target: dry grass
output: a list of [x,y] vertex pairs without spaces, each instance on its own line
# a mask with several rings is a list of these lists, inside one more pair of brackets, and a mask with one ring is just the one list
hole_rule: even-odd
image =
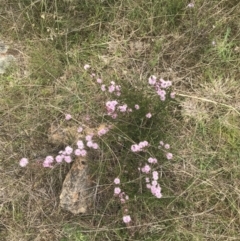
[[[0,77],[0,150],[0,241],[90,240],[239,240],[240,214],[239,191],[240,175],[240,129],[239,125],[240,115],[239,71],[240,57],[239,47],[240,7],[239,1],[215,1],[197,0],[193,9],[186,8],[188,2],[182,0],[158,1],[84,1],[80,4],[76,1],[20,1],[0,0],[0,18],[1,24],[0,39],[9,42],[10,47],[19,51],[19,60],[16,65]],[[112,174],[104,173],[108,169],[100,163],[94,173],[99,192],[93,210],[87,214],[74,216],[60,209],[58,205],[62,182],[69,169],[67,165],[59,166],[50,170],[40,168],[37,161],[49,154],[56,154],[60,148],[48,142],[48,129],[53,122],[69,125],[64,120],[64,113],[71,113],[75,119],[70,125],[90,124],[85,120],[86,115],[91,117],[90,126],[97,126],[102,120],[100,103],[105,99],[99,93],[95,83],[88,78],[82,67],[86,63],[90,63],[96,72],[107,81],[115,80],[126,81],[134,86],[144,82],[152,74],[172,80],[177,96],[177,103],[169,108],[168,122],[164,123],[167,140],[173,147],[175,158],[170,162],[164,162],[161,168],[161,183],[163,190],[163,197],[159,202],[143,192],[144,198],[138,196],[134,190],[129,194],[131,198],[130,205],[134,219],[133,226],[128,233],[122,223],[120,207],[112,196],[114,172],[120,161],[111,149],[105,157],[102,153],[101,161],[107,157],[113,161]],[[18,160],[25,155],[31,159],[31,164],[25,169],[18,167]]]

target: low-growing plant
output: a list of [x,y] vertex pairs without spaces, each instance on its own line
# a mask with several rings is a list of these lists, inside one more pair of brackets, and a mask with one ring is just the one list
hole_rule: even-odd
[[[143,83],[139,82],[136,86],[122,81],[118,84],[113,81],[106,83],[94,73],[91,73],[91,65],[85,64],[84,69],[89,72],[89,76],[98,86],[103,96],[103,103],[99,103],[102,113],[102,119],[106,123],[90,133],[84,132],[84,127],[81,126],[76,128],[76,132],[83,133],[82,138],[78,139],[74,146],[69,144],[55,156],[50,155],[45,158],[42,163],[43,167],[51,168],[64,162],[69,163],[73,161],[75,156],[79,156],[86,157],[90,149],[97,150],[106,153],[105,156],[113,154],[119,161],[118,167],[114,168],[107,168],[106,172],[112,177],[115,187],[113,192],[114,196],[118,197],[120,202],[123,206],[123,222],[128,225],[131,221],[130,211],[127,207],[127,203],[129,199],[129,194],[133,190],[137,190],[137,180],[141,179],[145,179],[146,187],[156,199],[162,197],[159,175],[159,168],[165,161],[173,158],[173,154],[170,151],[170,145],[164,142],[165,137],[163,125],[167,120],[169,102],[175,97],[175,93],[171,91],[172,82],[152,75]],[[20,159],[20,166],[24,167],[29,163],[27,158]],[[71,121],[73,116],[69,113],[65,113],[65,121]],[[105,139],[104,135],[107,135]]]

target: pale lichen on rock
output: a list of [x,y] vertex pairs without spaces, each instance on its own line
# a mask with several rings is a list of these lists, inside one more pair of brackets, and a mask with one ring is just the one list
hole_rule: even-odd
[[85,213],[92,202],[92,196],[93,198],[92,192],[91,183],[88,178],[88,171],[87,162],[86,158],[81,157],[77,157],[79,158],[76,158],[72,166],[65,179],[62,187],[62,191],[60,195],[60,207],[74,214]]
[[0,74],[4,74],[6,71],[7,67],[9,67],[9,66],[15,59],[14,55],[13,55],[9,49],[9,47],[3,43],[0,42]]

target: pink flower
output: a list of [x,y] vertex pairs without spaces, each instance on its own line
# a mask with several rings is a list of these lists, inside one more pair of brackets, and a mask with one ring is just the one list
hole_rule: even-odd
[[74,149],[69,146],[68,145],[65,149],[65,153],[68,155],[72,154],[73,150]]
[[151,180],[147,177],[146,176],[145,180],[148,184],[150,181]]
[[81,133],[83,130],[82,126],[81,128],[80,126],[77,130],[78,133]]
[[164,144],[164,143],[165,142],[161,141],[159,142],[162,147]]
[[106,86],[105,85],[101,85],[101,89],[102,91],[106,91]]
[[78,149],[83,149],[84,148],[84,144],[82,140],[78,140],[77,143]]
[[55,160],[54,159],[52,156],[47,156],[45,159],[46,162],[51,163]]
[[65,114],[65,119],[67,120],[69,120],[73,117],[69,114]]
[[44,161],[43,163],[43,167],[47,167],[52,168],[53,167],[52,164],[48,163]]
[[116,91],[120,92],[121,90],[121,86],[120,85],[116,85],[115,88]]
[[90,65],[89,64],[85,64],[84,67],[85,71],[86,70],[90,68]]
[[76,156],[80,156],[81,154],[81,150],[80,149],[76,149],[74,152],[74,153]]
[[161,189],[158,183],[156,186],[154,185],[151,186],[151,193],[158,198],[161,198],[161,196],[162,198]]
[[146,114],[147,119],[148,118],[151,118],[153,116],[151,115],[153,114],[150,113]]
[[82,157],[86,156],[87,153],[86,150],[84,150],[76,149],[74,153],[76,156],[82,156]]
[[151,169],[151,167],[150,166],[146,164],[141,170],[143,173],[149,173]]
[[115,86],[113,85],[109,86],[108,89],[109,93],[110,93],[114,92],[115,88]]
[[139,142],[138,146],[142,149],[143,148],[149,145],[150,144],[146,141],[143,141]]
[[71,156],[64,156],[64,158],[65,162],[70,163],[72,161]]
[[124,198],[125,196],[125,192],[121,192],[119,195],[120,198]]
[[74,153],[76,156],[82,156],[82,157],[86,156],[87,153],[86,150],[84,150],[76,149]]
[[174,99],[176,94],[175,92],[171,92],[170,95],[171,98]]
[[166,99],[166,96],[160,96],[160,100],[163,101],[167,100]]
[[152,163],[157,163],[157,159],[155,158],[150,157],[149,159],[148,157],[148,162],[154,164]]
[[143,145],[143,147],[146,147],[150,144],[146,141],[145,141],[138,143]]
[[160,97],[161,96],[166,94],[166,91],[159,88],[157,91],[157,93]]
[[156,76],[153,75],[149,77],[148,81],[150,85],[154,85],[156,82],[156,78],[157,80]]
[[168,144],[166,144],[164,145],[165,149],[170,149],[170,145]]
[[151,184],[147,183],[146,186],[148,189],[151,189],[152,185],[151,187]]
[[138,109],[140,108],[138,104],[136,104],[135,107],[136,110],[140,110]]
[[131,148],[132,152],[136,152],[140,151],[140,149],[138,145],[136,144],[132,145]]
[[102,79],[98,78],[97,79],[97,83],[102,83]]
[[146,147],[150,144],[146,141],[143,141],[138,144],[135,144],[131,146],[131,150],[134,152],[144,151],[142,150],[145,146]]
[[81,150],[80,156],[81,155],[83,157],[85,157],[87,155],[87,151],[85,150]]
[[187,6],[187,8],[193,8],[194,7],[194,3],[189,3]]
[[117,184],[115,185],[120,184],[120,179],[119,178],[115,178],[114,181],[114,183]]
[[162,196],[161,192],[156,192],[155,195],[157,198],[161,198]]
[[158,184],[156,180],[153,180],[152,182],[152,186],[155,186],[155,188]]
[[154,180],[158,180],[159,176],[158,177],[158,172],[157,171],[153,171],[152,174],[152,176]]
[[168,87],[172,86],[172,81],[168,80],[167,82],[166,80],[167,86]]
[[63,159],[63,156],[61,155],[57,155],[55,158],[56,162],[61,163]]
[[106,104],[107,109],[108,113],[113,113],[115,111],[116,107],[116,105],[119,103],[115,100],[111,101],[107,101]]
[[101,136],[106,134],[109,130],[108,128],[102,128],[104,129],[100,129],[98,132],[98,136]]
[[28,159],[26,158],[22,158],[19,163],[19,164],[21,167],[25,167],[28,163]]
[[167,88],[171,86],[172,84],[172,82],[168,80],[169,81],[166,81],[162,79],[160,79],[162,89],[163,88]]
[[121,189],[119,187],[115,187],[114,189],[114,193],[115,195],[119,195],[121,193]]
[[93,144],[92,140],[91,140],[87,142],[87,146],[90,148],[92,148],[94,143]]
[[131,222],[131,218],[130,215],[127,215],[123,216],[123,221],[124,223],[128,223]]
[[158,162],[156,158],[153,158],[153,162],[151,163],[156,164]]
[[165,79],[160,79],[161,85],[160,83],[161,88],[165,88],[164,89],[168,87],[168,85],[167,81],[163,80]]
[[118,106],[119,111],[122,112],[126,112],[127,108],[127,104],[125,104],[121,106]]
[[51,156],[47,156],[44,161],[43,164],[44,167],[52,167],[52,162],[53,164],[54,158]]
[[99,149],[99,147],[97,143],[93,143],[92,148],[95,149]]
[[167,153],[166,156],[168,160],[172,159],[173,158],[173,154],[171,153]]
[[91,141],[93,136],[94,135],[88,135],[85,137],[86,141]]

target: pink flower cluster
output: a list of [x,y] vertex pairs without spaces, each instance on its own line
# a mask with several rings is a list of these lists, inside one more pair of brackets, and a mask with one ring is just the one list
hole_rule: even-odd
[[[101,90],[104,92],[108,90],[109,93],[113,93],[117,96],[120,96],[121,94],[121,87],[120,85],[116,85],[114,81],[111,81],[109,86],[105,86],[107,85],[103,84],[103,80],[100,78],[98,76],[97,78],[95,73],[92,73],[91,75],[93,78],[96,77],[96,82],[99,84],[101,84]],[[85,70],[88,70],[91,66],[89,64],[85,64],[84,67]]]
[[118,114],[114,111],[116,111],[116,107],[118,103],[118,101],[114,100],[112,101],[108,101],[106,102],[107,114],[113,118],[114,119],[116,119],[117,115]]
[[121,94],[121,86],[120,85],[116,85],[114,81],[111,81],[111,85],[108,86],[108,92],[110,93],[114,93],[118,96],[122,95]]
[[[129,200],[128,194],[127,196],[125,193],[126,192],[122,192],[119,186],[115,186],[114,191],[114,196],[119,197],[121,204],[125,204],[127,200]],[[123,222],[127,224],[128,223],[132,220],[131,219],[130,215],[124,215],[123,218]],[[115,178],[114,180],[114,184],[117,185],[121,184],[120,183],[120,179],[119,178]],[[127,214],[128,209],[126,209],[123,211]]]
[[75,149],[74,154],[77,156],[81,156],[83,157],[87,155],[87,151],[83,148],[85,148],[84,142],[82,140],[78,140],[77,143],[77,149]]
[[59,151],[59,153],[55,158],[52,156],[47,156],[43,162],[43,167],[47,167],[52,168],[54,163],[54,159],[57,163],[60,163],[64,161],[68,163],[72,162],[72,158],[71,155],[73,152],[73,148],[69,146],[68,146],[63,150]]
[[[151,173],[152,174],[151,177],[146,177],[146,187],[151,190],[151,193],[158,198],[161,198],[162,196],[161,192],[161,188],[158,182],[157,181],[159,177],[157,171],[153,171],[151,172],[152,169],[149,164],[145,164],[144,167],[143,167],[140,169],[142,173],[149,174]],[[156,164],[158,159],[151,157],[149,158],[148,159],[148,163],[152,164]]]
[[151,182],[147,183],[147,188],[151,190],[151,192],[155,197],[160,198],[162,197],[161,188],[159,184],[156,180],[153,179]]
[[47,156],[44,161],[43,163],[43,167],[54,167],[52,166],[54,161],[54,157],[52,156]]
[[111,114],[115,112],[117,104],[118,104],[118,101],[114,100],[112,101],[107,101],[106,104],[107,112]]
[[118,115],[117,111],[122,112],[132,112],[132,109],[127,106],[127,104],[119,105],[118,101],[117,100],[113,100],[111,101],[107,101],[106,103],[107,115],[111,116],[114,119],[116,119]]
[[138,144],[133,144],[131,147],[131,151],[134,152],[138,152],[143,151],[145,147],[149,146],[149,143],[147,141],[143,141]]
[[[125,194],[125,192],[122,192],[119,186],[116,186],[114,189],[114,195],[119,197],[122,204],[126,202],[129,198],[128,195]],[[115,178],[114,180],[114,184],[117,185],[121,184],[120,183],[120,179],[119,178]]]
[[[149,77],[148,81],[150,85],[154,86],[155,89],[157,93],[160,97],[161,100],[164,101],[166,100],[166,95],[167,93],[165,89],[166,89],[172,85],[172,82],[168,80],[169,81],[165,81],[165,80],[161,78],[158,81],[156,76],[153,75]],[[175,93],[173,91],[170,95],[172,99],[173,98],[175,97]]]
[[109,128],[106,127],[101,129],[97,132],[98,136],[102,136],[109,132]]
[[120,85],[116,85],[114,81],[111,81],[110,85],[108,86],[107,86],[104,84],[102,84],[102,79],[98,78],[97,79],[97,83],[101,84],[101,90],[104,92],[108,90],[109,93],[113,93],[117,96],[120,96],[121,94],[121,87]]
[[[81,140],[78,140],[76,144],[77,146],[74,150],[71,146],[67,146],[64,150],[59,151],[58,155],[54,158],[54,157],[50,155],[45,157],[44,161],[43,162],[43,167],[47,167],[52,168],[54,164],[54,162],[58,163],[62,163],[64,161],[67,163],[71,163],[73,155],[78,156],[85,157],[87,154],[87,150],[85,149],[85,145],[90,148],[97,149],[99,149],[99,145],[95,142],[93,140],[94,134],[90,134],[90,135],[85,136],[85,141]],[[28,163],[28,159],[26,158],[22,158],[19,163],[20,167],[25,167]],[[97,132],[98,136],[101,136],[105,134],[110,130],[106,127]],[[84,128],[80,127],[77,130],[77,132],[82,132]]]
[[93,134],[89,135],[88,134],[85,138],[87,142],[87,144],[86,144],[89,148],[98,149],[99,147],[97,143],[93,142],[92,138],[93,136]]
[[[159,144],[160,144],[158,147],[158,149],[162,149],[160,148],[163,147],[167,150],[170,149],[170,145],[168,144],[164,144],[163,140],[162,142],[161,140]],[[167,152],[166,154],[166,158],[169,160],[173,158],[173,154],[171,152]]]

